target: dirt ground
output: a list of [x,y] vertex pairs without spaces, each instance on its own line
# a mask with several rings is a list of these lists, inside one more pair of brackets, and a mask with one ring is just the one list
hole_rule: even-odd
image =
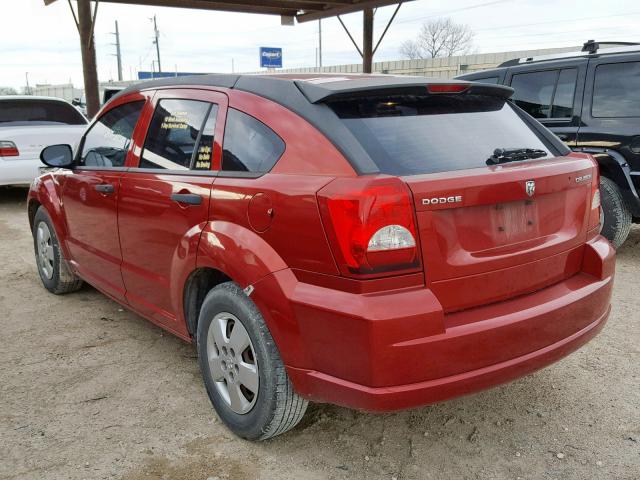
[[37,275],[27,219],[24,189],[0,189],[0,479],[187,479],[191,480],[294,479],[640,479],[640,228],[634,228],[629,240],[619,252],[612,317],[602,333],[587,346],[557,364],[518,381],[482,393],[429,407],[387,415],[364,414],[333,406],[314,404],[296,430],[264,443],[251,443],[236,438],[217,420],[202,385],[194,348],[124,309],[90,287],[63,297],[46,293]]

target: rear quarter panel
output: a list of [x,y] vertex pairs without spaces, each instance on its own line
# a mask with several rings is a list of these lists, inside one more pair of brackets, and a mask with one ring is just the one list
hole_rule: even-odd
[[[317,205],[316,192],[337,176],[356,176],[355,171],[329,140],[305,120],[290,110],[267,99],[243,91],[227,90],[229,106],[250,115],[264,123],[283,139],[286,146],[285,151],[272,170],[264,175],[245,175],[241,172],[220,171],[213,185],[208,225],[203,233],[198,258],[198,266],[208,262],[244,286],[254,283],[264,276],[283,268],[293,268],[337,275],[337,269],[325,235]],[[213,167],[219,170],[222,165],[218,164]]]

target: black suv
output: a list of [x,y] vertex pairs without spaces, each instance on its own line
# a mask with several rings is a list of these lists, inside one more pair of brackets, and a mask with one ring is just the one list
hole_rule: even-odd
[[508,85],[515,89],[513,101],[552,131],[572,149],[592,154],[599,161],[601,177],[601,199],[603,218],[602,234],[618,247],[626,240],[632,223],[640,223],[640,200],[638,194],[640,187],[640,44],[600,42],[589,40],[580,52],[516,59],[501,64],[498,68],[462,75],[456,78],[472,81]]

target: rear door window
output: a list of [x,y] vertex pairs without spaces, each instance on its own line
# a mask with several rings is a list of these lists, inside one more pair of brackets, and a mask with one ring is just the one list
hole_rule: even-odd
[[[209,170],[211,166],[211,151],[217,106],[208,102],[194,100],[172,99],[161,99],[157,106],[149,126],[139,166],[142,169],[157,169],[180,170],[198,169]],[[207,127],[207,134],[203,140],[202,135],[204,124],[209,118],[213,119],[213,126],[209,120]],[[200,148],[195,147],[202,144]]]
[[554,118],[564,119],[572,117],[577,75],[577,69],[573,68],[566,69],[521,73],[513,75],[511,82],[511,86],[515,91],[513,99],[516,104],[532,116],[539,119]]
[[609,118],[640,117],[640,62],[626,62],[628,63],[604,64],[600,65],[596,68],[595,75],[594,90],[592,102],[592,117]]
[[393,97],[358,99],[333,102],[330,106],[367,152],[382,173],[394,175],[413,175],[482,167],[497,148],[532,148],[544,150],[551,156],[549,149],[527,123],[522,120],[511,105],[502,98],[487,96],[465,95],[436,95],[421,97]]
[[577,69],[565,69],[560,71],[556,88],[552,103],[551,118],[571,118],[573,114],[574,97],[577,77]]
[[52,100],[30,99],[22,99],[18,100],[4,100],[0,102],[0,126],[43,125],[86,125],[87,121],[83,115],[71,105],[61,101]]
[[233,108],[228,108],[223,145],[222,171],[233,171],[259,173],[264,173],[270,171],[285,150],[285,143],[279,136],[263,123],[253,117]]

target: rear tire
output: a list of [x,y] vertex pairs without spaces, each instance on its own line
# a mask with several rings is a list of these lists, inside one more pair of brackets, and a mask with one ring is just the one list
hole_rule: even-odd
[[619,248],[627,238],[629,234],[632,222],[632,216],[630,211],[618,186],[609,178],[601,176],[600,181],[600,185],[602,212],[604,219],[602,227],[601,234],[611,242],[615,248]]
[[33,234],[35,254],[39,276],[45,288],[55,294],[62,294],[76,291],[82,287],[83,281],[71,271],[61,249],[53,224],[45,208],[39,207],[34,217],[32,234]]
[[199,317],[197,332],[198,360],[207,392],[216,412],[229,429],[239,436],[249,440],[264,440],[288,431],[300,422],[309,403],[295,393],[273,339],[257,307],[235,282],[226,282],[215,287],[206,296]]

